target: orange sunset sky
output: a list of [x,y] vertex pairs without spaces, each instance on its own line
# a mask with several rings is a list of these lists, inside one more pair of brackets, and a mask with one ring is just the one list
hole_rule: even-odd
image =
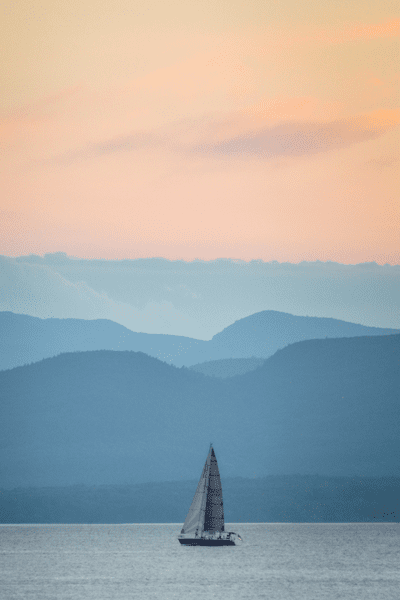
[[399,25],[398,2],[358,0],[312,1],[280,0],[113,0],[5,0],[0,7],[1,145],[0,253],[9,256],[62,251],[76,257],[129,258],[157,256],[186,260],[228,257],[246,260],[313,261],[400,263],[399,138]]

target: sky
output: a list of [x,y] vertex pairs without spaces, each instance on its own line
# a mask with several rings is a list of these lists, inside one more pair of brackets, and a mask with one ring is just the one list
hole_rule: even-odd
[[0,7],[0,138],[1,142],[0,201],[0,254],[11,257],[60,251],[76,257],[115,259],[160,256],[170,259],[205,260],[227,257],[249,261],[335,261],[346,264],[369,262],[400,264],[399,139],[399,23],[397,2],[386,0],[307,1],[283,0],[155,0],[75,1],[6,0]]

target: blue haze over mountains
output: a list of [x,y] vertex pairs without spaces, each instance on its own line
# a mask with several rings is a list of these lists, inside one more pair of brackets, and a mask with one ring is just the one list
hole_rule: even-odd
[[65,352],[95,350],[127,350],[140,351],[176,366],[190,366],[202,363],[224,359],[268,358],[281,348],[295,342],[308,339],[342,337],[386,335],[400,333],[400,330],[368,327],[332,319],[309,317],[300,317],[274,311],[263,311],[240,320],[234,323],[208,341],[192,339],[187,337],[161,334],[149,334],[133,332],[118,324],[107,320],[45,319],[6,312],[0,312],[0,369],[7,369],[33,362]]
[[206,376],[183,367],[177,368],[142,353],[102,351],[68,353],[0,373],[1,404],[0,429],[3,487],[69,485],[85,482],[90,485],[138,483],[188,479],[201,470],[204,451],[211,439],[217,448],[221,472],[226,476],[258,477],[274,474],[308,474],[377,476],[398,474],[400,459],[400,335],[314,340],[295,343],[277,352],[254,371],[224,380]]
[[373,263],[346,265],[330,262],[305,262],[298,264],[255,261],[247,262],[224,259],[212,261],[170,261],[165,259],[93,260],[74,259],[61,252],[42,257],[34,255],[14,258],[0,256],[0,310],[46,318],[52,317],[63,318],[108,319],[119,323],[136,332],[176,335],[207,340],[241,318],[266,310],[273,310],[301,316],[328,317],[364,325],[387,328],[400,328],[400,266],[380,265]]
[[[184,498],[185,511],[195,489],[185,484],[200,474],[209,442],[214,441],[234,520],[247,513],[249,520],[285,520],[290,511],[294,520],[357,520],[392,517],[400,521],[400,401],[400,266],[368,264],[303,263],[299,265],[225,260],[189,263],[154,258],[129,261],[79,260],[61,254],[0,259],[0,522],[121,522],[120,519],[154,521],[176,520],[177,495]],[[300,505],[293,494],[298,485],[303,489]],[[248,493],[248,497],[237,490],[237,476]],[[164,496],[163,504],[154,500],[154,494]]]

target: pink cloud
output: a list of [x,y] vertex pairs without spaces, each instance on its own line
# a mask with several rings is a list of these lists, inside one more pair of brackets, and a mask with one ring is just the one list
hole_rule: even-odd
[[204,143],[197,146],[193,150],[212,156],[238,156],[243,157],[256,156],[267,159],[279,156],[298,156],[329,151],[334,149],[347,147],[356,143],[376,138],[397,126],[400,122],[400,110],[381,110],[364,115],[327,122],[307,121],[303,122],[285,121],[275,126],[252,130],[244,134],[215,143]]

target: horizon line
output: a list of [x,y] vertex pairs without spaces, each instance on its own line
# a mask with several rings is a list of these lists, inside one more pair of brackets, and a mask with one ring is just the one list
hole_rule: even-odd
[[32,253],[25,255],[12,255],[0,254],[0,257],[12,259],[39,259],[44,260],[54,258],[63,260],[92,261],[125,262],[160,260],[172,263],[179,262],[187,264],[198,263],[212,263],[225,261],[236,264],[243,264],[260,263],[264,265],[289,265],[298,266],[303,264],[334,265],[338,265],[346,267],[368,266],[375,267],[400,267],[400,263],[379,263],[375,261],[366,261],[355,263],[346,263],[330,260],[323,261],[319,259],[313,260],[302,260],[297,262],[285,261],[279,261],[275,259],[265,260],[261,258],[245,259],[230,257],[219,257],[211,259],[194,258],[194,259],[177,258],[173,259],[162,256],[141,256],[120,258],[92,257],[91,258],[73,255],[70,255],[63,251],[57,251],[41,254]]

